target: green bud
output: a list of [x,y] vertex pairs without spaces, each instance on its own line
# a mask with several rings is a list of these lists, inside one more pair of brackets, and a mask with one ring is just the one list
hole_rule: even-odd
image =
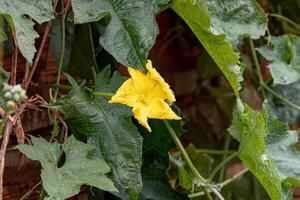
[[20,100],[20,95],[17,93],[15,93],[12,98],[12,100],[16,101],[14,102],[19,102]]
[[22,99],[22,100],[27,98],[26,91],[22,89],[19,94],[21,99]]
[[12,93],[9,91],[8,91],[4,93],[3,97],[7,99],[10,99],[12,97]]
[[14,101],[10,100],[6,102],[6,106],[8,111],[14,110],[12,109],[15,107],[16,103]]

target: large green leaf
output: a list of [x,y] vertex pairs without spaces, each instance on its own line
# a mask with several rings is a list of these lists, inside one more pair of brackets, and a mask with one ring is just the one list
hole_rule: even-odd
[[107,0],[87,1],[73,0],[72,3],[75,19],[75,23],[85,23],[99,20],[106,15],[110,15],[110,21],[100,38],[100,43],[104,48],[107,51],[116,58],[116,60],[126,66],[135,67],[143,69],[147,61],[148,53],[151,48],[158,33],[157,27],[154,20],[154,14],[158,12],[162,6],[169,2],[169,0]]
[[[110,166],[112,170],[111,176],[120,193],[117,195],[125,199],[137,199],[142,188],[141,170],[142,154],[142,138],[131,121],[132,112],[126,107],[122,105],[108,104],[106,98],[97,98],[94,100],[89,96],[81,91],[79,87],[74,80],[68,77],[74,88],[67,98],[60,100],[61,107],[60,109],[63,113],[67,122],[71,129],[86,136],[89,142],[98,147],[100,156],[103,157]],[[96,87],[98,91],[105,92],[112,92],[116,90],[124,80],[115,73],[111,80],[109,78],[110,72],[109,68],[105,68],[97,77]]]
[[239,154],[240,159],[245,163],[250,170],[258,179],[264,187],[272,199],[290,199],[290,187],[293,185],[299,186],[300,176],[300,154],[296,150],[294,146],[298,139],[298,136],[293,131],[289,131],[287,126],[276,117],[270,112],[269,106],[265,104],[263,113],[254,111],[249,107],[238,102],[237,106],[234,113],[233,124],[229,131],[236,139],[240,141]]
[[[117,191],[112,182],[104,175],[110,171],[110,169],[106,162],[92,155],[94,147],[92,146],[76,140],[74,136],[70,136],[64,144],[50,143],[41,138],[32,137],[33,145],[18,145],[17,148],[29,158],[33,160],[38,160],[41,164],[43,169],[41,175],[43,183],[43,187],[47,193],[46,199],[51,200],[65,199],[79,193],[81,185],[88,185],[109,191]],[[62,154],[61,146],[65,154],[65,163],[60,167],[58,167],[58,163]]]
[[232,49],[230,45],[226,40],[225,34],[219,35],[214,34],[211,29],[211,18],[209,12],[207,8],[204,0],[198,0],[193,3],[192,1],[188,0],[175,0],[172,5],[172,9],[184,20],[194,33],[198,39],[216,63],[225,76],[232,87],[236,95],[238,96],[239,82],[239,77],[241,76],[242,70],[239,65],[239,56]]
[[34,22],[27,17],[27,15],[31,17],[39,23],[42,23],[48,21],[53,18],[53,10],[51,1],[47,0],[13,0],[15,1],[7,0],[2,0],[0,3],[0,15],[3,15],[15,34],[21,52],[28,62],[32,62],[32,60],[36,51],[34,44],[35,44],[35,39],[39,36],[37,32],[33,29]]
[[265,57],[269,61],[272,63],[268,65],[274,81],[274,84],[289,84],[300,80],[300,38],[296,36],[290,35],[284,35],[277,37],[272,37],[270,43],[257,49],[261,55]]
[[220,34],[225,34],[228,41],[236,47],[238,40],[244,36],[248,36],[254,39],[258,39],[259,37],[264,35],[267,28],[267,24],[268,20],[266,15],[256,0],[207,0],[207,6],[212,16],[212,32]]
[[268,193],[272,199],[281,199],[282,194],[281,187],[281,182],[278,171],[274,162],[267,154],[266,149],[265,139],[267,132],[267,126],[263,114],[254,111],[246,105],[239,104],[235,110],[233,120],[233,124],[229,131],[233,136],[240,141],[239,154],[239,158],[246,164],[249,169],[257,178],[261,183]]

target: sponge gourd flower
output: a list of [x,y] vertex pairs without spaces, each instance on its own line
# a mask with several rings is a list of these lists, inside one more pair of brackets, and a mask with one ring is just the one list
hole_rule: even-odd
[[152,66],[152,63],[149,59],[147,65],[146,63],[147,75],[138,69],[128,68],[129,73],[131,78],[125,81],[117,91],[115,95],[111,99],[108,103],[117,103],[124,104],[128,106],[133,108],[132,110],[135,118],[137,119],[140,124],[147,128],[150,133],[151,129],[148,123],[148,118],[176,120],[182,119],[174,113],[166,101],[175,102],[175,98],[169,86],[160,75]]

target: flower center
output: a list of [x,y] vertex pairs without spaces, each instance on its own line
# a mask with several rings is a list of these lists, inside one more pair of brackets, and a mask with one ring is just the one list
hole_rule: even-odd
[[150,101],[150,99],[145,95],[140,95],[139,97],[139,101],[144,104],[148,104]]

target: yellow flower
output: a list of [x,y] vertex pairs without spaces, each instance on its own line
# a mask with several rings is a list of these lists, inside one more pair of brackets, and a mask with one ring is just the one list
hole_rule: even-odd
[[113,97],[111,99],[108,103],[117,103],[124,104],[133,108],[134,117],[137,119],[140,124],[147,128],[150,133],[151,129],[148,123],[148,118],[165,119],[169,119],[180,120],[181,118],[174,113],[167,102],[164,100],[168,100],[170,102],[174,102],[175,98],[169,86],[159,74],[152,66],[152,63],[149,59],[146,67],[148,71],[146,75],[142,71],[132,68],[128,68],[129,73],[131,78],[124,82]]

